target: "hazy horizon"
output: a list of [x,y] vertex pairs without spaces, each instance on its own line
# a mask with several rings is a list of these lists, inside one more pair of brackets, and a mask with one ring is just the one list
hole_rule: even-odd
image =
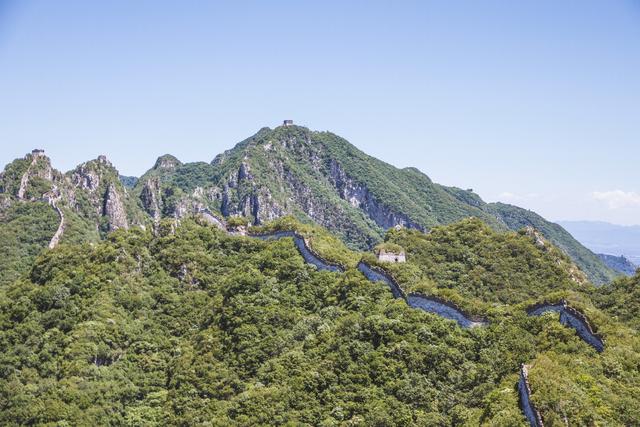
[[385,2],[301,4],[292,2],[234,4],[113,1],[107,4],[72,1],[0,1],[0,163],[4,165],[34,148],[44,148],[57,168],[64,170],[105,153],[123,175],[139,175],[152,166],[158,156],[169,152],[185,162],[208,161],[264,126],[275,127],[285,118],[314,130],[329,130],[345,138],[365,152],[398,167],[415,166],[440,184],[474,189],[485,201],[501,201],[531,209],[551,220],[598,220],[621,225],[639,224],[640,212],[640,143],[640,3],[634,1],[538,2],[527,4],[504,2],[403,2],[391,4]]

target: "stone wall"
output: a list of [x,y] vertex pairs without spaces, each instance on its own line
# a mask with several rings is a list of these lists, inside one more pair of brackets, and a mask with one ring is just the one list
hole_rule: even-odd
[[451,320],[455,320],[462,328],[470,328],[484,326],[488,324],[487,320],[479,316],[474,316],[467,314],[458,306],[452,302],[435,296],[425,296],[417,293],[413,293],[408,296],[407,302],[412,307],[417,308],[440,315],[440,316]]
[[531,395],[531,391],[528,379],[528,367],[522,363],[520,370],[520,376],[518,386],[521,407],[531,427],[543,427],[543,422],[540,414],[531,401],[530,397]]
[[380,281],[385,282],[389,287],[395,299],[396,298],[402,298],[408,300],[404,292],[396,281],[386,272],[378,267],[369,265],[362,261],[360,261],[357,266],[359,271],[360,271],[364,274],[366,278],[373,282]]
[[457,306],[453,303],[437,297],[431,296],[426,296],[414,293],[406,295],[396,280],[388,273],[379,267],[369,265],[362,261],[358,264],[358,268],[370,281],[383,281],[388,285],[392,293],[395,298],[403,298],[410,307],[439,315],[444,318],[456,321],[462,328],[469,328],[482,326],[486,326],[488,322],[484,319],[466,314]]
[[60,219],[59,225],[55,233],[51,239],[48,246],[50,250],[51,249],[55,248],[58,244],[65,230],[65,220],[63,211],[58,207],[55,200],[51,199],[49,203],[56,211]]
[[543,302],[527,308],[527,313],[531,316],[539,316],[546,312],[555,312],[559,313],[559,321],[564,325],[573,328],[581,339],[594,348],[599,352],[604,351],[604,341],[601,335],[597,334],[593,329],[589,321],[585,315],[574,308],[569,306],[566,300],[561,300],[559,303],[553,303]]
[[316,266],[319,270],[335,272],[343,272],[344,268],[337,264],[328,261],[322,258],[309,247],[307,242],[304,237],[294,231],[277,231],[277,232],[262,234],[255,234],[250,236],[263,240],[278,239],[285,237],[292,237],[297,248],[306,262]]

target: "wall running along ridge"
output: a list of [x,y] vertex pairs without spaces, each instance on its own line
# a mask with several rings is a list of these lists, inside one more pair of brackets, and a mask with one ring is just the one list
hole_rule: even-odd
[[394,278],[382,269],[376,266],[371,266],[362,261],[358,265],[358,269],[371,281],[381,281],[387,284],[391,290],[394,298],[403,298],[410,307],[433,313],[447,319],[454,320],[463,328],[471,328],[476,327],[485,326],[489,323],[485,319],[465,314],[461,309],[451,302],[432,296],[428,297],[417,293],[413,293],[406,295]]
[[58,207],[55,199],[50,199],[49,204],[55,209],[58,214],[60,221],[59,225],[55,233],[49,243],[48,247],[51,249],[55,248],[58,244],[65,230],[65,220],[63,211]]
[[278,232],[263,234],[254,234],[249,236],[263,240],[275,240],[287,237],[292,237],[298,250],[306,262],[315,266],[320,270],[324,271],[339,272],[344,272],[344,268],[341,266],[330,262],[323,259],[317,254],[311,250],[303,236],[293,231],[278,231]]
[[541,416],[539,412],[530,400],[531,392],[530,386],[528,380],[528,367],[522,363],[520,370],[520,376],[518,384],[518,389],[520,397],[520,401],[521,407],[531,427],[543,427],[543,424]]
[[[463,328],[469,328],[480,327],[488,325],[488,321],[479,317],[465,314],[461,309],[451,302],[435,297],[429,297],[415,293],[406,294],[395,279],[389,273],[378,267],[360,261],[357,266],[358,270],[368,279],[373,282],[384,282],[390,289],[394,297],[404,299],[410,307],[423,310],[457,322]],[[573,328],[583,340],[600,352],[604,351],[604,342],[601,336],[594,332],[587,318],[579,311],[567,305],[566,301],[562,300],[558,303],[543,303],[532,306],[526,312],[531,316],[538,316],[546,312],[556,312],[560,314],[560,322],[564,325]],[[281,231],[272,233],[252,236],[263,240],[277,239],[285,237],[293,237],[296,246],[306,262],[314,265],[320,270],[336,272],[344,272],[344,268],[335,264],[331,264],[312,251],[304,237],[293,231]],[[525,364],[521,365],[518,389],[521,407],[525,416],[531,427],[543,427],[543,421],[540,413],[535,407],[530,398],[531,390],[528,380],[528,368]]]
[[[527,309],[528,316],[539,316],[548,312],[552,312],[559,313],[559,320],[561,324],[573,328],[581,339],[591,346],[599,353],[604,351],[604,341],[601,335],[594,332],[592,327],[586,316],[574,308],[569,306],[566,300],[562,300],[557,303],[553,303],[543,302],[532,306]],[[522,408],[529,422],[532,427],[541,427],[543,426],[540,414],[530,400],[531,391],[528,381],[528,370],[526,366],[522,364],[518,387]]]
[[[406,295],[395,279],[383,270],[375,266],[371,266],[361,261],[358,265],[358,270],[362,272],[366,278],[373,282],[381,281],[387,284],[395,298],[403,298],[410,307],[439,315],[447,319],[454,320],[463,328],[469,328],[481,326],[485,326],[487,321],[464,314],[461,309],[450,303],[439,298],[429,297],[417,294]],[[304,237],[293,231],[280,231],[272,233],[249,235],[262,240],[273,240],[288,237],[292,237],[297,248],[306,262],[316,266],[318,270],[336,272],[345,272],[344,267],[325,260],[312,250]]]
[[550,303],[544,302],[531,307],[527,310],[528,316],[539,316],[547,312],[556,312],[560,315],[559,320],[561,324],[573,328],[581,339],[594,348],[598,352],[604,351],[604,341],[601,335],[594,332],[589,321],[584,314],[569,306],[565,300],[562,300],[558,303]]
[[[451,302],[437,297],[429,297],[416,293],[405,294],[399,284],[390,274],[379,267],[360,261],[357,266],[358,270],[369,280],[373,282],[384,282],[390,289],[394,297],[404,299],[410,307],[439,315],[444,318],[456,321],[463,328],[470,328],[488,326],[488,321],[482,318],[465,314],[460,308]],[[604,351],[604,342],[601,336],[594,332],[586,316],[577,310],[568,306],[566,300],[562,300],[558,303],[540,303],[528,308],[527,313],[531,316],[539,316],[547,312],[556,312],[560,314],[560,321],[563,325],[572,327],[583,340],[600,352]],[[328,261],[312,250],[307,239],[294,231],[278,231],[273,233],[257,234],[250,234],[249,237],[265,240],[277,240],[281,238],[293,238],[296,247],[303,258],[306,262],[315,266],[321,271],[344,272],[345,267]],[[528,367],[523,364],[520,369],[520,377],[518,383],[518,389],[521,407],[525,416],[531,427],[543,427],[542,417],[530,399],[531,391],[528,380]],[[64,215],[62,211],[56,204],[56,199],[49,197],[48,202],[57,211],[61,221],[59,226],[49,245],[50,249],[55,247],[64,231]],[[206,210],[200,212],[211,223],[219,227],[225,225],[215,216]]]

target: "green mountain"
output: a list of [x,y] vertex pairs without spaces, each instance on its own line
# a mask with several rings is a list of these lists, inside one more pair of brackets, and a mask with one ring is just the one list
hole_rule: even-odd
[[304,222],[312,221],[329,229],[354,249],[370,248],[381,240],[386,230],[397,225],[424,230],[473,216],[479,218],[497,230],[517,230],[530,225],[565,252],[596,284],[606,283],[617,275],[596,256],[583,246],[561,227],[545,220],[535,213],[510,205],[485,203],[473,191],[439,185],[415,168],[400,169],[367,155],[345,140],[329,132],[315,132],[299,126],[281,126],[274,129],[265,128],[215,158],[210,166],[203,163],[183,164],[168,156],[159,159],[155,167],[140,178],[134,191],[141,195],[143,206],[149,215],[159,218],[167,215],[180,216],[188,212],[194,213],[206,208],[224,217],[239,215],[251,218],[256,225],[287,215],[292,215]]
[[541,233],[546,238],[563,251],[585,272],[590,280],[596,284],[602,284],[610,282],[614,278],[620,274],[610,268],[595,254],[580,243],[568,232],[561,226],[557,224],[549,222],[534,212],[510,205],[501,203],[487,204],[487,210],[495,213],[508,228],[512,230],[518,230],[524,227],[532,227]]
[[636,330],[640,330],[640,270],[634,275],[636,276],[619,278],[609,286],[599,288],[594,291],[591,297],[597,307],[624,322]]
[[607,266],[616,271],[624,275],[631,276],[635,274],[639,267],[634,264],[626,257],[624,255],[618,256],[606,254],[596,254]]
[[[406,248],[406,264],[382,264],[405,291],[439,296],[488,319],[487,326],[467,329],[437,315],[412,308],[401,299],[394,299],[384,283],[368,281],[354,266],[362,258],[375,265],[374,254],[353,252],[323,229],[286,218],[258,229],[262,232],[293,228],[303,235],[317,256],[342,263],[345,273],[320,271],[304,262],[291,238],[269,241],[231,235],[201,219],[160,219],[154,230],[121,227],[96,244],[64,243],[39,255],[26,276],[0,288],[0,425],[245,425],[400,426],[449,425],[526,426],[519,402],[517,385],[520,363],[528,363],[531,400],[547,425],[635,425],[640,418],[637,396],[640,384],[640,339],[630,325],[616,321],[617,307],[596,308],[589,295],[601,291],[573,276],[570,260],[537,233],[496,232],[476,218],[436,228],[428,235],[405,229],[389,232],[385,248]],[[524,309],[534,302],[564,300],[584,314],[607,345],[600,354],[571,329],[559,324],[557,314],[529,317]]]
[[2,240],[0,247],[0,285],[11,282],[30,265],[37,254],[45,248],[55,246],[59,243],[97,242],[111,232],[120,228],[151,223],[135,199],[129,196],[128,192],[121,182],[117,171],[104,156],[84,163],[65,174],[53,168],[49,159],[42,150],[35,150],[23,158],[10,163],[0,175],[0,236]]
[[[486,204],[473,191],[439,185],[415,168],[400,169],[367,155],[345,140],[329,132],[315,132],[300,126],[281,126],[274,129],[265,128],[216,157],[211,163],[200,162],[184,164],[171,155],[161,156],[151,169],[138,179],[122,176],[104,156],[82,164],[70,172],[62,173],[52,168],[49,160],[39,149],[8,165],[0,177],[0,227],[7,227],[11,214],[1,214],[11,205],[47,202],[60,220],[58,234],[48,243],[97,241],[113,230],[135,226],[154,227],[164,218],[178,220],[196,214],[206,213],[211,221],[222,224],[227,217],[244,216],[257,225],[290,215],[305,223],[316,223],[328,229],[353,249],[368,249],[380,242],[389,228],[399,225],[424,231],[474,216],[498,231],[532,227],[565,252],[594,284],[610,282],[617,275],[603,261],[575,240],[565,230],[530,211],[504,204]],[[26,253],[26,261],[31,260],[39,248],[47,247],[45,238],[8,246],[6,259],[15,259]],[[0,261],[0,269],[10,270],[15,263]],[[28,228],[19,228],[14,232],[21,236],[29,233]]]

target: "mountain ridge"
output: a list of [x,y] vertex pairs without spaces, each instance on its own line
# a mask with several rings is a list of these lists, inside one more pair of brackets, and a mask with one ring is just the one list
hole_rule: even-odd
[[79,239],[95,240],[116,229],[133,226],[152,227],[165,217],[179,219],[206,210],[221,217],[246,216],[255,224],[261,224],[290,214],[303,222],[315,222],[329,229],[354,249],[370,248],[383,239],[386,230],[398,225],[423,231],[470,217],[476,217],[497,230],[517,230],[531,225],[569,255],[595,284],[609,282],[616,275],[599,258],[581,245],[560,227],[529,211],[500,203],[486,203],[473,191],[436,184],[424,173],[413,167],[399,168],[368,155],[332,132],[316,132],[300,126],[280,126],[273,129],[265,127],[208,162],[183,163],[170,154],[159,157],[152,168],[140,177],[123,181],[115,167],[102,155],[63,174],[53,169],[43,152],[38,158],[44,162],[44,172],[35,173],[24,187],[16,178],[25,176],[31,157],[8,164],[2,175],[0,188],[6,203],[22,199],[18,193],[22,187],[36,198],[55,187],[59,193],[61,207],[70,224],[64,233]]

